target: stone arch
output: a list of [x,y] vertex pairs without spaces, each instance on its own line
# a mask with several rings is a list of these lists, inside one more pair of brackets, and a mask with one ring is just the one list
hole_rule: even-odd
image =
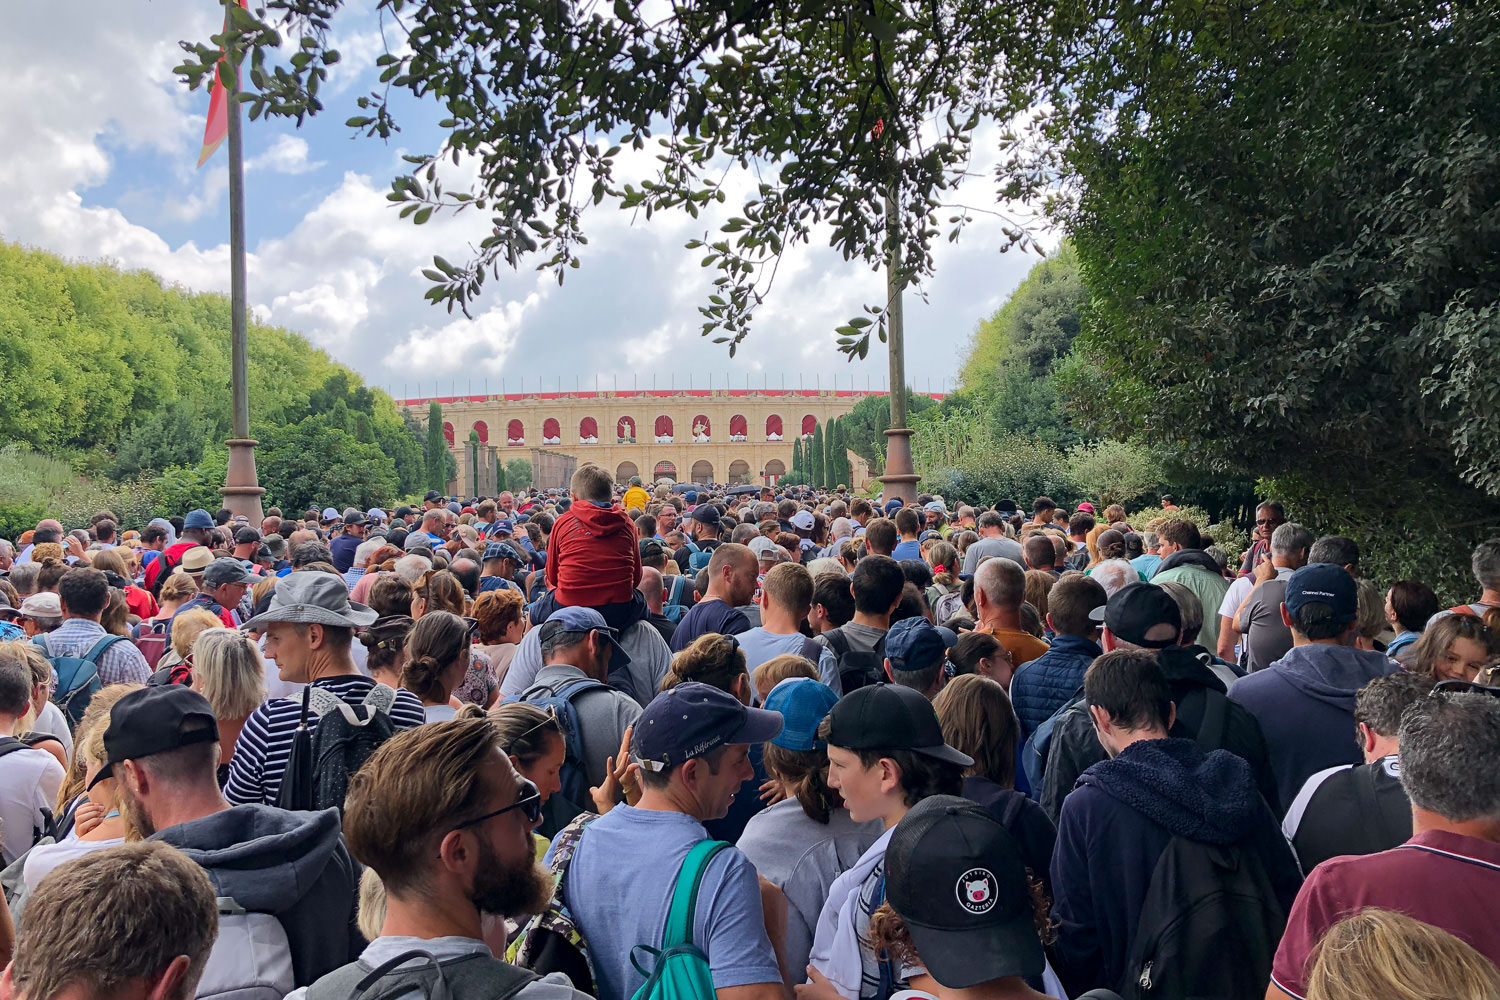
[[735,460],[729,465],[727,484],[731,486],[748,484],[750,475],[750,467],[747,461],[741,460]]
[[455,442],[455,431],[451,422],[444,421],[442,425],[442,430],[443,436],[448,447],[453,447]]
[[598,443],[598,423],[595,417],[586,417],[580,422],[579,429],[579,435],[580,443],[587,444],[594,444]]
[[506,436],[507,438],[506,445],[519,447],[525,445],[523,422],[519,419],[513,419],[508,422]]
[[803,417],[801,424],[801,435],[804,439],[811,438],[815,432],[817,425],[817,418],[813,414],[808,414]]
[[617,423],[617,443],[634,443],[637,433],[636,424],[633,418],[629,416],[621,416]]
[[616,475],[616,482],[620,484],[625,484],[633,477],[639,475],[639,470],[635,463],[628,461],[623,461],[617,466]]
[[773,414],[767,417],[766,426],[766,440],[771,441],[782,441],[784,432],[782,419],[779,415]]
[[662,478],[670,478],[676,481],[677,475],[677,467],[672,461],[664,459],[656,463],[653,469],[652,478],[653,482]]
[[670,416],[664,414],[654,418],[653,433],[655,443],[672,443],[674,439],[674,433],[673,422]]
[[698,483],[710,484],[714,481],[712,464],[706,460],[698,460],[693,463],[691,471],[691,481]]
[[692,438],[695,443],[711,443],[711,423],[707,415],[700,414],[693,417],[691,423]]
[[729,428],[729,441],[734,442],[743,442],[747,440],[748,424],[746,417],[742,414],[735,414],[730,417]]
[[764,474],[766,479],[773,484],[782,476],[786,475],[786,468],[783,462],[778,459],[771,459],[766,464]]
[[488,445],[489,430],[486,421],[479,420],[474,423],[473,428],[477,434],[482,445]]
[[556,445],[561,443],[560,430],[560,422],[555,418],[549,417],[544,420],[542,433],[543,437],[542,443],[545,445]]

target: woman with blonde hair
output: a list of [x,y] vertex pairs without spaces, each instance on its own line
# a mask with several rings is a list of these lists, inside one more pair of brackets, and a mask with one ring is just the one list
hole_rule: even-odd
[[1333,924],[1316,948],[1306,987],[1306,1000],[1493,1000],[1500,995],[1500,970],[1470,945],[1446,931],[1418,921],[1399,912],[1368,907]]
[[90,706],[106,692],[118,688],[120,693],[109,700],[78,744],[77,758],[82,761],[84,770],[84,799],[74,812],[75,834],[51,844],[33,846],[27,854],[22,873],[27,892],[33,891],[42,878],[63,863],[93,851],[140,839],[140,835],[127,821],[120,809],[115,776],[99,777],[108,760],[103,738],[109,724],[109,713],[117,699],[137,686],[114,685],[95,694]]
[[208,700],[218,722],[221,750],[219,770],[220,784],[227,780],[229,762],[233,758],[236,742],[247,718],[266,698],[265,664],[254,641],[240,631],[225,629],[206,629],[199,634],[192,647],[193,687]]
[[433,611],[421,617],[412,629],[407,644],[408,660],[401,674],[401,685],[421,699],[427,723],[454,719],[458,706],[451,703],[454,690],[465,678],[470,666],[470,627],[464,619],[447,611]]
[[26,712],[18,720],[12,735],[19,739],[31,735],[37,738],[26,741],[35,747],[52,753],[66,772],[73,754],[74,740],[65,716],[49,696],[53,681],[53,673],[50,662],[37,646],[28,641],[19,641],[12,648],[27,664],[31,671],[31,687],[30,704]]

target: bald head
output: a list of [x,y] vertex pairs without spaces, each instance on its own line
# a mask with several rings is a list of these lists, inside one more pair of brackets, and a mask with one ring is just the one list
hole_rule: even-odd
[[974,580],[976,591],[982,591],[988,604],[1000,610],[1018,610],[1025,598],[1025,574],[1021,566],[1013,560],[1002,557],[995,557],[982,562],[976,572]]
[[662,612],[664,595],[663,579],[660,571],[653,567],[643,566],[641,578],[635,589],[642,594],[649,609],[652,613],[658,614]]

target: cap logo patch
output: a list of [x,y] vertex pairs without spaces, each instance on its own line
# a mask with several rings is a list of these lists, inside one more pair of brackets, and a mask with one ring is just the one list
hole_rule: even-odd
[[956,886],[956,892],[959,903],[964,909],[973,914],[984,914],[994,907],[996,898],[996,879],[990,871],[982,868],[975,868],[965,872],[959,879]]

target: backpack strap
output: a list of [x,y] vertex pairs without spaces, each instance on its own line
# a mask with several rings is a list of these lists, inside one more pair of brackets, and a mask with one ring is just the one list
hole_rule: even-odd
[[12,753],[32,748],[20,739],[12,737],[6,736],[0,738],[0,759]]
[[838,627],[822,634],[822,637],[838,659],[842,660],[850,651],[852,647],[847,639]]
[[1365,818],[1365,829],[1375,834],[1374,840],[1379,843],[1400,843],[1405,837],[1392,829],[1381,803],[1376,783],[1377,774],[1383,766],[1383,761],[1377,761],[1372,765],[1354,767],[1353,784],[1358,808]]
[[681,945],[693,943],[693,927],[698,897],[707,866],[716,855],[731,845],[723,841],[706,840],[698,843],[692,848],[679,871],[673,892],[671,905],[663,935],[662,951]]
[[1219,692],[1205,688],[1205,701],[1204,712],[1195,740],[1204,753],[1223,748],[1229,705],[1228,698]]
[[556,685],[546,682],[539,682],[524,690],[520,697],[520,701],[532,701],[536,696],[561,698],[571,703],[576,694],[596,688],[607,688],[607,685],[591,678],[573,678]]
[[811,661],[815,666],[819,663],[821,652],[823,647],[813,639],[805,637],[799,654],[804,658]]
[[389,715],[396,697],[395,690],[379,684],[375,685],[367,694],[361,704],[366,708],[363,719],[356,709],[328,690],[310,684],[304,689],[305,707],[319,718],[337,710],[351,726],[360,727],[367,725],[379,712]]
[[365,696],[363,703],[373,717],[373,713],[380,712],[389,715],[392,711],[397,695],[396,690],[383,684],[376,684]]

